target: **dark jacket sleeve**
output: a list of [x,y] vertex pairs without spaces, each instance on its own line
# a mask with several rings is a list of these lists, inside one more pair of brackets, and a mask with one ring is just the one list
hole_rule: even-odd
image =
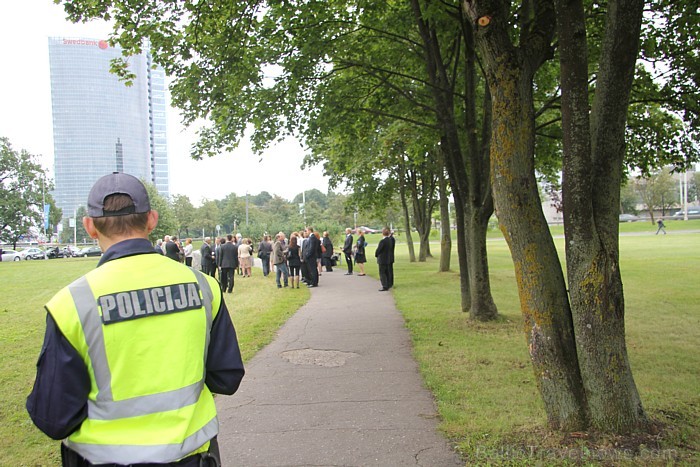
[[53,439],[64,439],[76,430],[87,416],[87,404],[90,387],[90,380],[87,368],[79,354],[61,333],[51,315],[47,313],[45,340],[37,364],[37,373],[33,389],[26,402],[26,407],[31,419],[39,429]]
[[315,243],[315,237],[313,240],[310,236],[304,245],[302,253],[305,260],[308,260],[312,258],[315,258],[317,245]]
[[206,371],[206,377],[205,381],[210,391],[221,394],[230,395],[236,392],[245,373],[235,330],[228,309],[222,299],[219,311],[213,322],[210,337],[211,337],[207,356]]
[[379,258],[384,252],[384,250],[386,247],[386,238],[383,238],[378,244],[376,249],[375,250],[375,257]]

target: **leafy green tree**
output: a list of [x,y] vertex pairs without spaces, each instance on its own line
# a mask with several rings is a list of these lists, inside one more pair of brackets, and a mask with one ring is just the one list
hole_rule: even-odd
[[637,177],[633,183],[634,189],[649,215],[652,225],[655,224],[655,212],[661,210],[663,216],[667,209],[676,204],[678,195],[677,186],[671,175],[670,170],[668,168],[649,175]]
[[82,221],[83,217],[87,216],[87,210],[85,206],[79,206],[76,211],[74,222],[75,227],[70,226],[71,221],[70,218],[63,218],[63,228],[60,237],[61,243],[89,243],[91,240],[83,225]]
[[[301,217],[298,211],[297,205],[284,199],[276,195],[266,204],[265,211],[268,215],[268,221],[271,228],[270,228],[269,232],[274,232],[272,225],[284,225],[294,223],[301,226]],[[273,218],[277,222],[271,222]]]
[[154,230],[150,233],[149,238],[154,244],[157,239],[163,239],[165,235],[177,235],[178,229],[178,225],[173,210],[169,204],[167,199],[160,194],[155,186],[151,183],[146,182],[142,180],[146,188],[150,201],[151,209],[157,211],[159,215],[158,223]]
[[700,128],[700,56],[697,52],[700,48],[700,24],[697,20],[698,16],[698,3],[693,0],[657,0],[647,3],[643,22],[641,45],[642,58],[647,65],[644,70],[651,75],[650,79],[658,86],[658,93],[648,96],[647,100],[651,101],[662,102],[667,109],[682,117],[687,125],[693,139],[697,142]]
[[181,235],[184,230],[186,238],[190,236],[190,230],[194,221],[195,209],[189,198],[185,195],[173,195],[169,204],[170,204],[175,222],[177,226],[178,235]]
[[204,236],[209,236],[213,237],[217,235],[216,229],[216,225],[220,225],[221,217],[221,210],[215,200],[205,200],[202,205],[196,209],[195,222],[195,227],[198,232],[202,231]]
[[688,175],[688,201],[697,204],[700,200],[700,171],[696,171]]
[[[625,156],[626,168],[641,172],[645,177],[667,165],[672,165],[677,171],[683,171],[700,158],[697,144],[693,139],[691,132],[686,130],[686,124],[676,115],[657,102],[631,102],[628,117],[626,135],[627,148]],[[638,78],[634,84],[638,85],[642,80]],[[655,82],[650,85],[655,87]],[[652,91],[645,94],[650,95]]]
[[[44,170],[31,154],[24,150],[17,151],[12,148],[9,139],[2,137],[0,141],[0,240],[15,247],[20,237],[29,234],[32,228],[42,230],[43,209],[42,184],[46,177]],[[52,187],[48,184],[44,188],[49,191]]]
[[306,191],[303,195],[300,193],[294,197],[292,202],[297,204],[302,203],[302,201],[305,197],[306,203],[315,202],[318,207],[323,210],[327,209],[328,203],[327,195],[323,193],[317,189],[313,189]]
[[353,218],[352,207],[348,205],[348,196],[331,192],[328,195],[328,207],[324,212],[322,217],[331,222],[342,227],[342,231],[344,234],[344,228],[353,227]]
[[58,208],[52,195],[50,194],[46,194],[46,203],[50,205],[49,216],[49,232],[54,232],[63,217],[62,209]]
[[267,191],[263,191],[258,194],[254,196],[251,197],[250,202],[256,206],[261,207],[265,206],[273,197]]
[[[246,216],[246,200],[245,196],[239,198],[235,193],[231,193],[217,203],[220,213],[218,218],[216,218],[216,223],[222,227],[222,231],[236,233],[234,230],[234,223],[236,226],[236,231],[240,230],[241,226],[245,224]],[[249,213],[249,222],[250,220],[250,211]]]
[[639,196],[635,189],[635,181],[632,179],[628,179],[621,189],[620,209],[620,213],[626,213],[637,214],[637,205],[640,200]]

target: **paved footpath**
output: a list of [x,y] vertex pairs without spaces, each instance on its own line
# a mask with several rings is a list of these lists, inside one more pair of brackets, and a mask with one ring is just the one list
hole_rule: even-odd
[[[276,339],[247,363],[245,377],[239,390],[234,396],[216,396],[220,425],[219,442],[224,466],[448,466],[464,465],[437,429],[437,413],[432,396],[424,386],[411,352],[411,343],[401,315],[396,309],[391,292],[378,292],[379,282],[367,276],[346,276],[343,269],[337,268],[331,273],[323,272],[318,288],[312,289],[311,298],[280,330]],[[271,280],[270,293],[298,293],[290,289],[276,290]]]

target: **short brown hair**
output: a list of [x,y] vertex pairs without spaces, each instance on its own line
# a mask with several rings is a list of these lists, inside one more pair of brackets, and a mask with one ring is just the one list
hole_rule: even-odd
[[[129,234],[129,233],[146,231],[148,222],[148,213],[140,213],[118,216],[93,218],[94,225],[99,232],[108,237]],[[133,201],[130,196],[123,194],[113,194],[104,199],[104,204],[105,210],[114,211],[118,211],[133,205]]]

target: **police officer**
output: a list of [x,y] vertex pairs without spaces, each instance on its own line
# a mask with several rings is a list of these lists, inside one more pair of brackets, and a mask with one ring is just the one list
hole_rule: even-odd
[[47,327],[43,346],[38,360],[36,381],[27,402],[27,409],[35,425],[53,439],[62,440],[61,454],[63,466],[120,465],[144,466],[159,465],[195,466],[220,464],[217,445],[218,421],[212,393],[233,394],[239,387],[244,371],[235,331],[216,280],[156,253],[147,237],[158,222],[158,213],[151,209],[146,189],[138,179],[123,173],[114,173],[100,178],[91,189],[88,199],[88,216],[82,220],[87,233],[97,240],[104,253],[96,268],[58,292],[47,304]]

